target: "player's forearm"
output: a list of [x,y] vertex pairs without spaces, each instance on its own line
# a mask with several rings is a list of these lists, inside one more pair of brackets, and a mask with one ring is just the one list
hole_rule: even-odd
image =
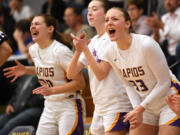
[[52,94],[69,93],[76,92],[78,90],[84,89],[86,84],[85,85],[85,81],[82,75],[82,73],[79,73],[77,77],[71,81],[63,85],[58,86],[50,88],[52,89]]
[[78,69],[78,60],[81,53],[76,51],[75,51],[74,55],[69,65],[68,66],[67,73],[67,77],[70,79],[76,78],[75,77],[81,70],[82,69]]
[[[155,104],[158,98],[158,100],[159,100],[166,96],[170,91],[170,87],[171,83],[169,69],[165,58],[164,55],[159,46],[155,41],[154,44],[148,47],[148,45],[143,49],[146,60],[147,63],[149,68],[152,72],[153,75],[156,82],[155,82],[154,86],[151,91],[141,104],[142,106],[146,108],[149,104]],[[151,43],[153,44],[153,42]]]
[[26,73],[24,74],[31,75],[36,75],[35,68],[34,66],[25,66]]
[[137,90],[133,88],[135,87],[129,86],[124,87],[126,88],[126,91],[131,103],[133,107],[134,108],[138,106],[138,104],[139,106],[142,101],[141,97],[140,96],[136,91]]
[[101,65],[100,63],[96,62],[96,61],[92,55],[88,47],[85,47],[85,49],[83,51],[86,58],[86,59],[91,67],[91,68],[98,79],[100,81],[104,79],[107,75],[109,71],[107,67],[107,71],[106,68],[106,67]]

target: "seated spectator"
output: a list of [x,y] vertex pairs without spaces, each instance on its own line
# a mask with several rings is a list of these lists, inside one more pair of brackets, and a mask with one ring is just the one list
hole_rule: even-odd
[[[165,0],[164,3],[165,7],[168,12],[162,16],[161,21],[155,13],[153,13],[153,16],[148,18],[147,20],[147,24],[152,27],[153,31],[153,36],[155,40],[161,44],[161,47],[165,55],[169,66],[176,62],[178,60],[180,60],[177,53],[180,53],[179,51],[176,51],[178,46],[180,46],[180,1],[178,0]],[[178,72],[180,72],[179,70]],[[179,77],[178,79],[180,79]]]
[[128,0],[127,4],[128,12],[132,21],[133,28],[134,32],[138,34],[151,35],[152,33],[152,28],[146,24],[146,19],[145,21],[146,16],[144,15],[143,14],[144,11],[143,6],[144,8],[143,3],[143,1],[141,0]]
[[18,80],[16,81],[17,85],[16,89],[14,90],[14,94],[11,98],[8,105],[7,106],[4,114],[0,115],[0,135],[8,135],[8,134],[11,130],[17,126],[22,125],[31,125],[36,127],[38,123],[41,113],[43,109],[43,102],[44,100],[42,96],[32,94],[32,90],[39,86],[38,80],[37,77],[33,76],[23,76]]
[[41,8],[41,13],[50,15],[57,19],[60,26],[58,29],[58,31],[62,32],[64,31],[66,27],[64,23],[63,17],[64,15],[64,11],[66,7],[64,0],[46,0],[43,4]]
[[95,30],[93,29],[89,26],[85,24],[83,24],[82,11],[82,10],[78,8],[79,9],[77,9],[73,7],[69,7],[65,9],[64,16],[65,23],[67,24],[69,28],[65,30],[66,35],[67,34],[71,34],[72,33],[78,36],[83,32],[85,32],[87,36],[87,40],[88,39],[92,38],[95,34]]
[[23,5],[23,0],[10,0],[9,4],[11,16],[12,15],[17,23],[19,21],[22,19],[26,19],[33,16],[33,14],[34,14],[32,9],[30,9],[32,8],[26,5]]
[[31,20],[23,19],[18,22],[17,23],[15,27],[15,30],[13,34],[15,40],[16,40],[18,48],[15,53],[16,55],[25,54],[27,57],[27,61],[30,65],[32,62],[32,60],[29,54],[28,49],[34,42],[33,43],[32,37],[30,32],[30,28]]
[[18,21],[15,27],[15,30],[13,34],[15,40],[16,40],[18,47],[18,49],[15,54],[25,54],[29,51],[28,50],[27,46],[29,46],[33,44],[32,37],[31,38],[30,28],[31,20],[23,19],[24,20],[20,20],[19,23]]

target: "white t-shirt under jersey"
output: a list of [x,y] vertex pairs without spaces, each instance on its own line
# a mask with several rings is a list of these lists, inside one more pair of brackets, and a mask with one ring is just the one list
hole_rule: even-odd
[[[122,82],[121,84],[120,80],[113,70],[111,69],[107,77],[101,81],[98,81],[98,80],[88,64],[84,55],[85,54],[81,54],[79,61],[85,65],[88,66],[89,79],[90,83],[91,94],[92,94],[94,105],[95,103],[95,112],[96,112],[101,115],[102,114],[112,113],[121,112],[127,112],[131,110],[131,105],[129,100],[126,94],[125,90],[126,89],[122,87]],[[97,62],[100,62],[101,60],[99,58],[101,54],[103,54],[104,49],[108,46],[111,42],[107,34],[107,32],[100,37],[97,35],[92,38],[91,41],[88,46],[90,50]]]
[[[39,79],[46,82],[50,87],[52,86],[56,86],[65,84],[67,83],[66,74],[67,67],[71,60],[73,55],[72,51],[67,47],[61,43],[55,40],[54,40],[52,44],[47,48],[43,49],[40,49],[38,44],[36,43],[32,45],[29,49],[30,54],[34,62],[36,73]],[[44,97],[48,100],[57,101],[59,101],[74,93],[67,93],[65,94],[59,94],[47,96]]]
[[169,70],[164,55],[159,46],[152,38],[144,35],[135,34],[131,34],[132,36],[132,42],[130,46],[127,50],[120,50],[116,43],[113,43],[115,44],[108,47],[110,48],[106,48],[105,52],[101,58],[102,59],[109,62],[112,66],[114,66],[123,77],[130,82],[135,86],[133,90],[129,91],[126,91],[133,95],[132,93],[137,96],[131,96],[130,95],[131,104],[132,102],[133,106],[137,106],[137,104],[134,104],[139,97],[141,98],[141,102],[138,104],[140,104],[146,108],[147,107],[151,108],[152,109],[157,109],[165,104],[165,98],[171,91],[169,87],[170,87],[170,79]]

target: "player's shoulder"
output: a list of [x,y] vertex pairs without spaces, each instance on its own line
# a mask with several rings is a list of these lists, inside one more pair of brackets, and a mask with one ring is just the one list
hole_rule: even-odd
[[151,37],[146,35],[138,34],[132,34],[133,39],[135,43],[138,47],[146,48],[150,48],[149,47],[159,44]]
[[35,43],[33,44],[29,47],[29,51],[31,51],[31,52],[36,50],[37,48],[38,50],[38,45],[39,44]]
[[52,49],[54,50],[52,50],[54,55],[59,55],[63,54],[63,55],[67,53],[71,53],[72,55],[72,52],[67,46],[62,43],[58,41],[54,40]]
[[54,40],[53,45],[53,50],[56,51],[70,51],[70,49],[64,44],[56,40]]

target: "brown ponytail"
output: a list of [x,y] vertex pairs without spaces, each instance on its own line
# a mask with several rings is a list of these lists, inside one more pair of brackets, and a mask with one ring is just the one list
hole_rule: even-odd
[[54,39],[55,39],[60,42],[67,46],[69,49],[72,49],[72,38],[68,35],[64,33],[56,31],[55,31],[54,35]]

